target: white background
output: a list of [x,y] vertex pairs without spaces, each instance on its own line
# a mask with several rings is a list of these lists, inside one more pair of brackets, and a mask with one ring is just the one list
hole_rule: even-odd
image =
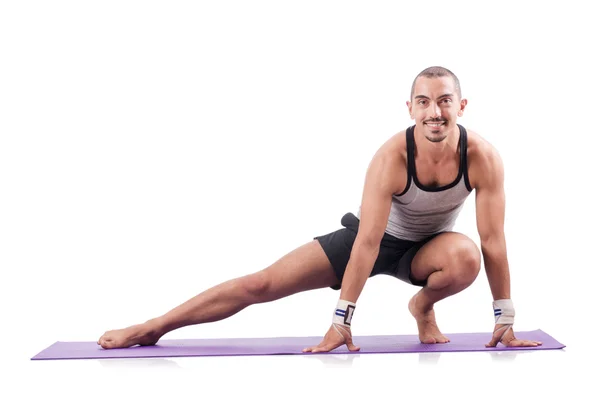
[[[3,386],[15,396],[50,391],[63,395],[188,394],[256,393],[280,395],[434,392],[480,395],[583,390],[592,368],[582,360],[597,357],[595,302],[598,276],[596,202],[599,88],[595,16],[585,2],[497,2],[478,5],[465,2],[243,1],[200,2],[132,1],[75,2],[4,1],[0,7],[0,237],[2,338]],[[405,104],[415,75],[432,65],[443,65],[457,74],[469,104],[460,123],[484,135],[502,154],[506,171],[506,229],[517,331],[543,329],[568,347],[563,352],[310,356],[30,362],[30,358],[56,341],[95,341],[107,329],[120,328],[155,317],[217,283],[262,269],[301,244],[340,227],[341,216],[359,207],[365,172],[372,155],[385,140],[412,124]],[[324,335],[340,292],[324,289],[249,308],[224,321],[176,330],[164,338],[300,336]],[[418,289],[383,275],[368,280],[352,324],[354,335],[417,333],[405,303]],[[443,332],[492,332],[493,322],[489,289],[484,270],[468,290],[437,304],[437,320]],[[472,195],[455,228],[478,241]],[[326,367],[360,372],[327,372]]]

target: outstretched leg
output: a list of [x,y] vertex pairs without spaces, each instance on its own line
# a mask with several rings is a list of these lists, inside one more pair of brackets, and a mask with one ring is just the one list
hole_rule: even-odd
[[287,254],[270,266],[258,272],[230,280],[210,288],[178,306],[161,316],[140,324],[119,330],[107,331],[97,342],[105,349],[129,347],[135,345],[153,345],[165,334],[173,330],[186,326],[222,320],[235,314],[250,305],[272,301],[301,292],[330,286],[340,282],[337,278],[329,261],[318,241],[313,240]]
[[441,234],[424,245],[413,258],[411,266],[411,275],[418,280],[427,280],[426,285],[409,301],[409,309],[417,322],[421,343],[445,343],[449,341],[440,331],[437,325],[433,308],[434,303],[442,299],[455,294],[467,288],[476,278],[479,272],[481,260],[480,252],[476,244],[468,237],[459,233],[450,232]]

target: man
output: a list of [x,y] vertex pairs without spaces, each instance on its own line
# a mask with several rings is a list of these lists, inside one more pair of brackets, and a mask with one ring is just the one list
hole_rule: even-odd
[[500,342],[507,346],[538,346],[540,342],[516,339],[512,329],[514,310],[510,296],[510,281],[504,233],[505,201],[503,183],[503,164],[496,150],[477,134],[456,123],[464,111],[468,101],[462,98],[459,81],[451,71],[441,67],[430,67],[421,72],[414,80],[407,106],[415,125],[389,138],[375,154],[368,168],[358,217],[348,212],[341,220],[344,228],[316,238],[286,255],[265,269],[212,287],[161,316],[128,328],[106,332],[97,342],[105,349],[154,344],[165,334],[180,327],[222,320],[253,304],[268,302],[308,290],[330,287],[341,291],[331,326],[319,345],[305,348],[303,352],[327,352],[345,344],[350,351],[360,350],[352,343],[351,320],[359,296],[368,278],[377,274],[386,274],[422,288],[411,299],[408,306],[417,323],[421,343],[445,343],[450,341],[438,329],[433,308],[435,303],[470,286],[479,273],[481,256],[477,245],[467,236],[451,231],[465,200],[474,188],[476,192],[476,216],[485,268],[491,290],[496,324],[487,347],[494,347]]

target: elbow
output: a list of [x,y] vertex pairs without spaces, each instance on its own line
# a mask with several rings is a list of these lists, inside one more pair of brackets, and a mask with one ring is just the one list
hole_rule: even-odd
[[505,242],[503,238],[497,238],[493,239],[486,239],[481,241],[481,251],[486,263],[495,262],[493,263],[503,262],[507,262],[507,255]]
[[500,232],[495,232],[489,233],[480,234],[480,239],[482,251],[486,250],[490,251],[503,250],[505,249],[505,238],[504,233]]

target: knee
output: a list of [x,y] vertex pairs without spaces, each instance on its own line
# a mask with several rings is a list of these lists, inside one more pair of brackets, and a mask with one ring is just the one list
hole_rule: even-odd
[[481,257],[479,249],[473,241],[469,239],[461,239],[453,248],[452,272],[456,279],[461,282],[470,284],[474,281],[479,273],[481,265]]
[[260,271],[246,276],[241,279],[241,288],[246,295],[253,301],[259,302],[268,295],[271,283],[268,274],[264,271]]

